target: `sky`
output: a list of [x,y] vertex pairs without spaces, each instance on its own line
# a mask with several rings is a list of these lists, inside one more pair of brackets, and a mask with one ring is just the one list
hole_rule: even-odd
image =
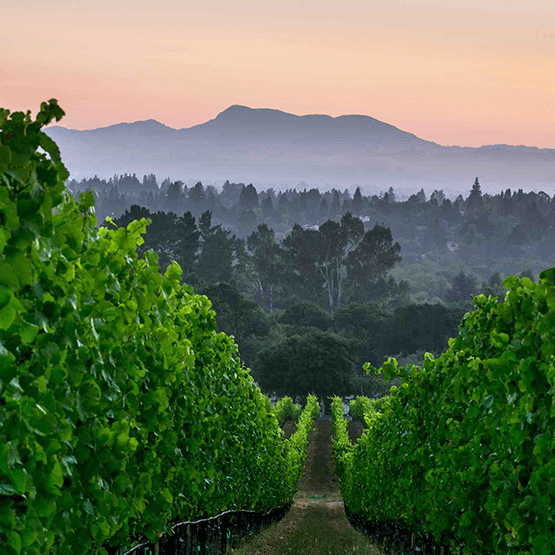
[[231,105],[240,104],[255,108],[273,108],[296,114],[365,114],[443,145],[479,146],[487,144],[508,144],[555,148],[555,3],[551,0],[434,0],[342,0],[202,0],[95,0],[90,2],[71,0],[3,0],[0,42],[0,107],[36,112],[42,101],[56,97],[67,115],[60,124],[70,128],[86,129],[153,118],[175,129],[206,122]]

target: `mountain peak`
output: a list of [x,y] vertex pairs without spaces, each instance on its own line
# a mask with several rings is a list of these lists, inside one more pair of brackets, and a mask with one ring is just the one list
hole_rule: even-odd
[[267,108],[252,108],[245,106],[236,104],[229,107],[216,116],[215,120],[229,119],[242,118],[242,119],[252,117],[290,117],[296,118],[298,116],[279,110]]
[[511,187],[526,185],[533,179],[537,186],[553,186],[553,164],[555,160],[555,150],[541,150],[522,147],[492,146],[479,149],[442,147],[368,116],[354,114],[335,117],[327,115],[298,115],[266,108],[255,108],[237,104],[230,106],[210,121],[177,131],[153,119],[120,124],[99,129],[78,131],[52,126],[46,130],[58,143],[73,176],[110,175],[126,172],[193,177],[200,180],[228,180],[268,183],[325,183],[343,187],[347,183],[371,183],[373,187],[387,188],[398,183],[409,184],[415,188],[443,186],[460,187],[479,175],[483,185]]
[[168,129],[169,127],[162,123],[154,119],[150,119],[144,120],[137,121],[130,123],[123,123],[118,125],[127,126],[134,126],[135,128],[150,129],[160,129],[164,128]]
[[109,132],[127,132],[132,129],[142,131],[147,131],[151,132],[161,130],[172,130],[174,129],[154,119],[150,119],[146,120],[143,120],[131,122],[123,122],[103,127],[101,127],[85,130],[80,130],[67,128],[59,125],[52,125],[47,129],[62,129],[71,132],[77,133],[90,132],[95,133],[108,131]]
[[221,112],[217,117],[221,116],[225,114],[226,115],[237,113],[241,113],[241,114],[253,111],[254,109],[251,108],[243,105],[236,104],[230,106]]

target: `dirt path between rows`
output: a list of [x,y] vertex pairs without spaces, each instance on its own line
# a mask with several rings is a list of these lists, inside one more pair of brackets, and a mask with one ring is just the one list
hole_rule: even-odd
[[369,540],[351,527],[346,517],[339,487],[334,474],[332,444],[332,422],[328,420],[319,420],[315,424],[309,444],[304,475],[299,484],[298,491],[294,498],[294,504],[286,516],[280,521],[253,538],[246,541],[236,548],[227,550],[230,555],[281,555],[285,554],[314,555],[356,554],[379,555],[383,553],[377,546],[372,546]]

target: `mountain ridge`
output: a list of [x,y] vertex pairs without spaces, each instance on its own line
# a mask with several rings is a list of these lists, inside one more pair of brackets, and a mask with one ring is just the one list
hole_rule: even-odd
[[170,175],[177,179],[190,179],[269,183],[296,183],[303,181],[324,186],[362,184],[368,192],[369,187],[384,188],[394,186],[468,189],[478,175],[485,186],[524,187],[555,186],[555,149],[542,149],[520,145],[485,145],[478,147],[445,146],[422,138],[369,116],[353,114],[334,117],[323,114],[296,115],[273,109],[232,105],[210,120],[188,128],[176,129],[152,119],[128,123],[124,122],[90,130],[74,130],[59,126],[48,127],[46,132],[59,143],[65,162],[74,177],[131,172],[149,174]]
[[[427,143],[442,146],[437,143],[423,139],[414,134],[403,130],[393,125],[379,120],[370,116],[361,114],[346,114],[338,116],[332,116],[325,114],[312,114],[298,115],[280,110],[268,108],[256,108],[235,104],[222,111],[214,118],[203,123],[197,124],[187,128],[173,128],[154,119],[140,120],[132,122],[121,122],[102,127],[80,130],[58,125],[49,126],[48,130],[60,129],[73,132],[81,132],[117,131],[131,128],[140,129],[162,130],[183,132],[203,130],[214,125],[229,124],[235,125],[248,123],[258,125],[266,115],[266,122],[269,116],[274,122],[280,121],[275,118],[284,118],[281,122],[288,121],[303,124],[308,123],[315,124],[336,125],[357,123],[364,125],[372,125],[382,130],[386,130],[390,132],[399,132]],[[250,118],[246,122],[245,117]]]
[[75,129],[60,125],[51,125],[47,129],[62,129],[67,131],[86,132],[128,128],[132,127],[162,129],[181,132],[201,128],[212,122],[222,122],[230,116],[234,118],[241,116],[258,114],[263,115],[267,114],[289,117],[306,121],[310,119],[319,119],[331,122],[351,121],[372,122],[414,137],[422,141],[445,148],[473,149],[494,148],[523,148],[541,151],[551,151],[555,148],[539,147],[533,145],[498,143],[486,144],[476,147],[456,145],[445,145],[420,137],[414,133],[403,130],[394,125],[363,114],[343,114],[339,116],[332,116],[325,114],[307,114],[299,115],[272,108],[252,108],[244,105],[234,104],[225,109],[215,117],[205,122],[188,127],[176,128],[170,126],[152,118],[130,122],[120,122],[101,127],[89,129]]

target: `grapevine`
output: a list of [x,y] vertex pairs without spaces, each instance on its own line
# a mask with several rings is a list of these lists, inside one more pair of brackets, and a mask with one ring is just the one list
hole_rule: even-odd
[[436,542],[464,554],[506,554],[516,552],[541,555],[555,552],[555,340],[555,269],[543,271],[537,284],[526,278],[508,277],[503,284],[509,289],[504,302],[481,295],[474,298],[476,310],[463,318],[458,337],[450,340],[448,350],[436,360],[427,353],[421,367],[399,368],[392,358],[380,370],[387,377],[401,374],[403,382],[382,405],[382,412],[365,413],[367,428],[355,447],[347,446],[341,422],[337,424],[336,455],[340,462],[342,494],[349,510],[371,521],[395,521],[410,529],[433,535]]
[[137,254],[148,220],[133,221],[124,229],[97,228],[92,193],[82,194],[77,203],[64,187],[68,176],[55,143],[40,129],[65,115],[55,100],[43,104],[35,120],[28,114],[0,110],[0,543],[3,553],[36,555],[106,553],[105,546],[127,546],[131,538],[156,538],[174,522],[234,509],[266,510],[289,502],[296,488],[306,433],[286,441],[269,404],[242,365],[234,339],[215,331],[215,317],[209,300],[181,283],[181,269],[174,263],[161,275],[156,253],[148,250],[141,259]]

